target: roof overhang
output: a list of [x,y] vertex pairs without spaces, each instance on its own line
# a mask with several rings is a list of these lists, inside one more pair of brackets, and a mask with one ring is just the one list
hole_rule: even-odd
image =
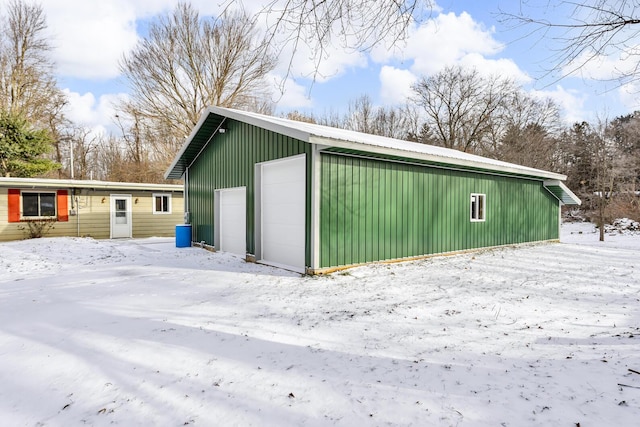
[[565,184],[558,180],[548,180],[543,182],[544,187],[552,194],[562,203],[565,205],[581,205],[581,201]]
[[178,192],[182,192],[184,189],[183,185],[169,184],[133,183],[89,180],[56,179],[0,177],[0,186],[4,187],[25,188],[49,188],[88,189],[136,191]]
[[[367,152],[377,154],[384,156],[394,156],[406,159],[413,159],[436,164],[447,164],[453,168],[457,167],[482,171],[492,172],[504,175],[534,177],[540,179],[566,180],[566,176],[561,174],[530,168],[504,162],[499,162],[485,163],[480,156],[469,155],[470,159],[462,158],[454,158],[441,156],[434,154],[416,152],[394,148],[383,147],[371,145],[366,147]],[[311,142],[317,144],[327,147],[335,147],[350,150],[361,151],[365,150],[361,144],[337,140],[331,140],[324,138],[311,136]]]
[[527,167],[445,148],[422,144],[352,131],[296,121],[254,113],[219,107],[209,107],[203,114],[165,173],[166,179],[179,179],[209,143],[212,142],[226,120],[230,119],[239,121],[312,144],[369,152],[389,156],[393,156],[461,167],[520,176],[531,177],[535,179],[565,181],[565,175]]
[[186,139],[183,145],[176,155],[172,163],[164,174],[165,179],[178,179],[182,178],[188,167],[192,164],[202,151],[213,139],[223,126],[227,118],[236,120],[297,139],[301,140],[308,143],[311,135],[307,132],[303,131],[280,124],[273,121],[261,119],[261,115],[257,115],[242,111],[219,107],[212,106],[207,108],[203,113],[191,133]]

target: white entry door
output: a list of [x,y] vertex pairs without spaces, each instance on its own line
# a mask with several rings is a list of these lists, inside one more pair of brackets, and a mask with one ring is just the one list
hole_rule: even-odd
[[216,194],[219,200],[219,246],[220,250],[236,254],[244,257],[246,254],[246,187],[234,188],[217,190]]
[[126,195],[112,194],[110,198],[110,212],[111,222],[110,231],[111,238],[132,238],[131,203],[131,195]]
[[266,263],[284,267],[299,272],[305,272],[305,156],[296,156],[285,159],[262,164],[260,181],[261,185],[261,260]]

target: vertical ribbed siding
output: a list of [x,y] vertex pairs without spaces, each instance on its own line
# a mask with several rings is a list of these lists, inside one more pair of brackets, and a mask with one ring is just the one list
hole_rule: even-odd
[[[539,181],[469,172],[433,168],[325,153],[321,155],[320,256],[321,268],[499,245],[554,239],[558,238],[558,202]],[[470,193],[486,194],[486,222],[470,222]]]
[[[210,245],[214,245],[214,189],[246,186],[247,192],[247,253],[255,253],[254,213],[255,193],[254,169],[256,163],[302,154],[307,154],[306,192],[309,196],[310,178],[311,146],[301,141],[244,123],[229,120],[225,124],[226,132],[215,136],[189,169],[189,177],[188,186],[191,221],[197,241],[203,241]],[[307,240],[306,260],[308,266],[310,251],[309,247],[310,199],[307,195],[306,208]]]

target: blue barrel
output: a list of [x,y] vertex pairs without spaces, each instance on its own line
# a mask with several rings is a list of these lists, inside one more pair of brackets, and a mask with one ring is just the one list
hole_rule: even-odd
[[181,247],[191,247],[191,234],[192,226],[189,224],[178,224],[175,231],[176,247],[180,248]]

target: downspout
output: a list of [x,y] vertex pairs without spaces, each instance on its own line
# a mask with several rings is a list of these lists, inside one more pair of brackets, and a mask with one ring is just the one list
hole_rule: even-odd
[[78,199],[76,195],[76,189],[72,187],[71,192],[71,209],[75,214],[77,226],[77,237],[80,237],[80,227],[79,220],[80,222]]
[[[188,165],[185,169],[185,175],[183,191],[184,214],[183,223],[186,224],[191,224],[191,220],[189,208],[189,195],[188,191],[189,177],[189,169]],[[190,234],[190,242],[194,242],[194,232],[193,227],[191,227]]]
[[563,203],[560,199],[558,202],[559,203],[558,218],[558,241],[562,240],[561,239],[562,223],[562,209]]
[[321,147],[314,144],[311,150],[311,223],[311,231],[310,236],[311,238],[310,270],[311,275],[320,268],[320,206],[321,166]]
[[76,208],[77,227],[77,237],[80,237],[80,214],[79,203],[79,199],[78,197],[74,195],[76,205],[77,209]]
[[183,191],[184,205],[184,210],[185,214],[184,221],[185,224],[188,224],[192,221],[190,221],[189,198],[188,186],[189,182],[189,168],[188,166],[185,170],[185,178]]

